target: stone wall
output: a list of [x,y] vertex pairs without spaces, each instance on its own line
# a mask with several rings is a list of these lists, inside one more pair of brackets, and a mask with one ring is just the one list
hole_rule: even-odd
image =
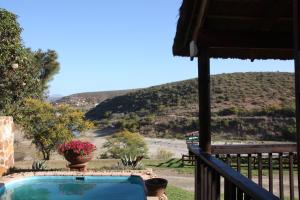
[[0,175],[2,175],[11,167],[13,167],[14,163],[14,137],[13,128],[14,130],[13,118],[11,117],[0,117]]

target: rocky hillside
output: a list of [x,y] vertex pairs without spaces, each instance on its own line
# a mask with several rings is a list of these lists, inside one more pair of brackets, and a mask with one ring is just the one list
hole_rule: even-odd
[[[224,74],[212,76],[211,83],[212,108],[213,112],[217,112],[234,107],[249,110],[256,109],[260,109],[271,106],[292,105],[294,100],[294,76],[290,73],[235,73],[231,74]],[[164,111],[173,110],[175,107],[181,109],[180,113],[188,111],[187,108],[193,108],[198,106],[198,84],[196,79],[189,80],[156,86],[140,90],[123,95],[104,101],[96,107],[90,110],[87,114],[88,117],[94,119],[99,119],[103,118],[105,113],[124,113],[137,112],[142,110],[154,113],[164,110]]]
[[[292,73],[269,72],[271,73],[242,73],[224,74],[212,76],[211,80],[212,116],[213,116],[212,127],[215,139],[230,138],[234,139],[248,137],[258,139],[293,140],[295,131],[294,124],[294,77]],[[134,131],[138,131],[146,135],[160,137],[183,137],[183,133],[196,130],[198,126],[197,119],[198,106],[197,99],[197,79],[189,80],[171,83],[133,91],[103,101],[94,108],[88,111],[86,116],[91,119],[100,121],[102,128],[112,127],[119,128],[126,128]]]

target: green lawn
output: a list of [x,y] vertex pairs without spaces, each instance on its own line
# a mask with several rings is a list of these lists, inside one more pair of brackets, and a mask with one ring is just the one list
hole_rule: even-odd
[[[194,167],[192,166],[182,166],[181,163],[181,159],[177,159],[173,158],[175,159],[163,160],[158,160],[146,159],[142,160],[142,162],[145,168],[162,169],[173,169],[181,173],[193,173],[194,171]],[[112,167],[117,165],[117,163],[121,161],[117,159],[104,159],[102,160],[93,160],[88,163],[88,168],[90,169],[99,170],[103,170],[112,168]],[[48,169],[65,170],[67,169],[66,165],[68,161],[62,160],[51,160],[46,162]],[[19,169],[31,169],[31,166],[33,161],[19,161],[15,163],[15,167]]]
[[185,173],[190,174],[194,173],[194,166],[183,166],[181,160],[182,159],[173,158],[172,159],[166,160],[152,160],[149,162],[148,163],[146,159],[144,162],[145,166],[148,167],[155,169],[155,168],[168,169],[173,169],[178,172],[181,173]]
[[[193,174],[194,172],[194,166],[182,166],[181,160],[177,158],[171,158],[173,159],[165,160],[160,160],[144,159],[142,162],[145,168],[162,169],[169,169],[177,171],[178,173]],[[118,164],[116,163],[121,161],[117,159],[105,159],[101,160],[93,160],[89,162],[88,167],[89,169],[100,170],[108,170],[117,165]],[[64,160],[51,160],[47,162],[48,169],[59,170],[65,170],[67,169],[66,164],[68,163]],[[33,161],[19,161],[15,163],[15,167],[19,169],[31,169],[31,166]],[[247,167],[243,165],[242,168],[242,174],[246,176],[247,176]],[[254,177],[258,176],[258,172],[257,168],[256,168],[252,170],[252,176]],[[273,168],[273,175],[276,176],[279,174],[278,169]],[[268,170],[264,168],[263,170],[263,174],[264,176],[268,176]],[[287,168],[284,168],[284,175],[288,175],[289,172]],[[297,174],[297,170],[295,167],[294,172],[295,176]]]
[[194,198],[194,193],[192,192],[187,191],[177,187],[173,186],[169,185],[171,186],[168,186],[166,192],[169,200],[193,200]]

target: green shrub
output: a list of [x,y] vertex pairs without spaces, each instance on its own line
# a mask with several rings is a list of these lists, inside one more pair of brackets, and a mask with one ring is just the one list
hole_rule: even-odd
[[171,158],[175,155],[173,153],[167,150],[163,149],[158,149],[156,156],[156,159],[166,160]]
[[107,149],[107,150],[103,153],[108,155],[113,158],[121,158],[125,156],[125,155],[138,156],[147,156],[148,150],[146,143],[144,140],[143,136],[137,133],[131,132],[127,130],[126,130],[119,132],[107,138],[105,143],[104,143],[103,147]]

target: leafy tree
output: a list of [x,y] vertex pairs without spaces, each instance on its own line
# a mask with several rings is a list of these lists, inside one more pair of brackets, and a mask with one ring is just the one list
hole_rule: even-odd
[[35,52],[33,52],[35,65],[39,68],[40,73],[40,77],[42,86],[42,90],[45,91],[48,89],[48,82],[52,80],[54,75],[58,73],[60,68],[60,65],[58,61],[57,62],[58,56],[55,50],[48,50],[45,52],[44,52],[40,49]]
[[44,160],[49,160],[51,154],[56,148],[58,144],[72,139],[75,131],[80,132],[89,129],[93,127],[93,123],[84,119],[84,114],[80,111],[70,107],[66,105],[54,106],[49,103],[34,99],[27,99],[25,102],[21,111],[22,113],[21,118],[23,119],[18,119],[23,127],[25,131],[25,137],[32,140],[32,142],[36,147],[42,154]]
[[21,37],[21,33],[22,29],[17,21],[17,16],[5,10],[0,8],[0,95],[0,115],[11,115],[15,117],[18,113],[19,107],[26,98],[37,98],[42,99],[47,88],[47,84],[51,79],[59,70],[59,64],[57,60],[57,55],[55,51],[51,50],[44,52],[41,50],[34,52],[29,49],[24,47]]
[[0,9],[0,78],[0,114],[9,114],[13,113],[24,98],[31,97],[37,97],[41,94],[41,90],[39,76],[39,70],[33,64],[33,56],[29,49],[24,48],[21,38],[21,28],[16,19],[16,15],[13,14],[3,9]]
[[131,132],[126,130],[119,132],[107,138],[107,139],[103,146],[105,148],[108,150],[104,153],[109,155],[114,158],[120,158],[126,156],[124,155],[129,156],[129,155],[133,157],[136,156],[147,155],[148,149],[143,137],[140,134]]

